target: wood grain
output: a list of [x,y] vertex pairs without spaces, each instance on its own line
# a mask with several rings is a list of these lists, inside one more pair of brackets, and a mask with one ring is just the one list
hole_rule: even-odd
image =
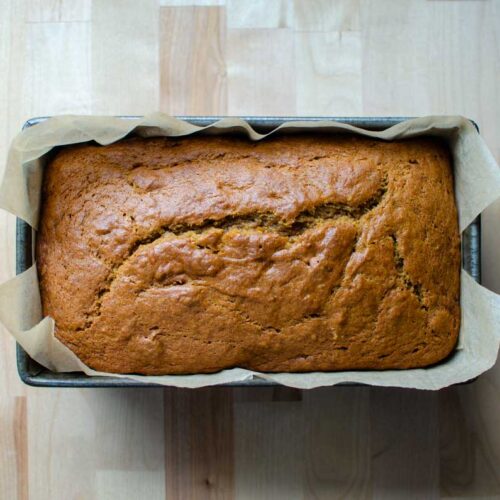
[[226,0],[159,0],[159,5],[163,7],[174,7],[172,6],[182,7],[205,6],[203,7],[223,6],[226,4]]
[[90,407],[86,404],[83,391],[62,392],[58,391],[32,391],[28,396],[28,460],[34,465],[29,468],[29,489],[37,498],[46,499],[79,498],[95,498],[95,490],[94,471],[97,466],[95,450],[95,421]]
[[414,499],[428,499],[439,498],[439,451],[437,445],[439,441],[438,412],[438,394],[426,391],[415,391],[395,389],[378,389],[371,390],[371,419],[373,498],[387,500],[403,498]]
[[[90,32],[90,22],[39,22],[26,24],[26,43],[27,65],[23,80],[24,92],[31,98],[24,101],[23,107],[29,116],[50,116],[56,108],[59,113],[70,113],[89,114],[91,101]],[[67,62],[61,66],[61,59]]]
[[359,30],[360,4],[360,0],[294,0],[293,5],[292,25],[297,31],[320,32],[338,32],[355,31]]
[[[496,387],[491,388],[488,394],[484,394],[484,386],[488,384],[488,380],[484,379],[470,387],[451,388],[444,391],[440,398],[440,421],[441,439],[440,458],[441,468],[440,481],[441,493],[443,497],[489,498],[500,498],[500,483],[498,461],[499,457],[498,434],[492,431],[492,424],[498,429],[499,422],[495,399],[485,399],[495,395]],[[486,412],[481,408],[485,403],[490,406]],[[468,406],[471,402],[475,403],[476,407]]]
[[293,10],[293,4],[285,0],[254,0],[250,1],[244,0],[228,0],[227,5],[227,20],[228,28],[232,29],[253,28],[285,28],[290,27],[292,21],[291,17]]
[[228,49],[227,53],[228,69],[228,110],[230,115],[291,115],[295,114],[294,57],[294,43],[293,32],[288,29],[229,29],[228,34]]
[[26,19],[27,22],[38,22],[42,23],[49,22],[83,22],[90,21],[91,13],[92,0],[27,0]]
[[160,110],[173,115],[184,115],[195,114],[204,115],[225,114],[226,110],[227,89],[225,57],[226,46],[225,41],[226,30],[225,17],[225,10],[219,7],[162,7],[160,17],[160,85],[161,89],[160,102]]
[[165,498],[165,490],[164,419],[163,396],[162,389],[145,390],[135,389],[125,391],[117,389],[101,391],[82,391],[86,404],[91,409],[94,428],[93,462],[98,472],[95,488],[96,498]]
[[235,498],[262,500],[273,499],[294,500],[303,499],[304,469],[304,417],[302,403],[298,401],[241,401],[235,404],[234,415],[235,457]]
[[[13,499],[26,497],[29,486],[26,476],[28,469],[27,455],[25,445],[27,440],[25,411],[27,402],[24,398],[26,391],[18,379],[15,361],[15,342],[0,324],[0,498]],[[2,174],[9,143],[24,118],[21,108],[22,96],[21,82],[25,66],[23,61],[24,55],[25,27],[23,21],[26,9],[25,5],[5,0],[0,0],[0,168]],[[14,238],[15,217],[0,210],[0,281],[2,282],[13,276],[15,259]]]
[[27,417],[27,404],[26,397],[16,397],[14,401],[14,410],[13,430],[16,459],[17,496],[17,500],[27,500],[29,497],[28,460],[28,440]]
[[[440,485],[441,493],[446,497],[452,497],[457,494],[470,493],[470,485],[474,482],[475,472],[474,460],[475,456],[474,447],[474,438],[460,402],[459,393],[454,389],[446,389],[440,394],[439,401],[440,455]],[[456,415],[452,420],[449,415]]]
[[296,82],[297,115],[335,116],[362,115],[361,84],[361,35],[357,32],[338,32],[321,33],[296,33],[295,38],[296,62],[296,73],[300,75]]
[[234,442],[232,390],[225,388],[212,388],[193,390],[172,389],[165,389],[164,401],[165,409],[165,475],[167,498],[176,499],[192,498],[197,499],[232,499],[234,494]]
[[[491,151],[500,160],[500,101],[497,97],[500,62],[500,2],[447,0],[143,0],[0,0],[0,168],[4,163],[8,145],[25,120],[33,115],[66,113],[139,114],[160,109],[174,114],[381,115],[463,114],[476,120]],[[280,388],[177,390],[85,390],[35,389],[21,385],[16,372],[14,342],[4,331],[0,331],[0,499],[207,499],[267,499],[405,498],[500,499],[500,363],[471,385],[451,388],[437,393],[348,387],[319,389],[307,392]],[[486,285],[500,293],[500,268],[498,264],[500,200],[483,214],[483,274]],[[0,216],[0,280],[13,276],[15,218],[2,212]]]
[[371,476],[370,453],[371,453],[369,388],[339,387],[335,388],[322,388],[304,393],[304,415],[305,437],[304,464],[305,468],[305,498],[326,499],[352,498],[361,499],[371,498]]
[[92,107],[94,113],[114,115],[140,115],[157,110],[159,90],[158,65],[159,40],[158,5],[155,0],[142,0],[139,4],[133,0],[93,0],[92,5],[91,38],[92,90]]

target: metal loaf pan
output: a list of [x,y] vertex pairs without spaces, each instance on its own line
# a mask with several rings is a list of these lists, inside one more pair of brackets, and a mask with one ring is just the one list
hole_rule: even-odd
[[[80,372],[70,373],[55,373],[45,368],[29,357],[22,347],[17,344],[17,366],[21,380],[27,385],[49,387],[161,387],[156,384],[138,382],[133,380],[114,377],[89,377]],[[260,132],[270,131],[285,122],[299,120],[311,121],[334,120],[370,130],[383,130],[410,118],[407,117],[243,117],[250,125]],[[481,277],[481,253],[480,249],[481,239],[480,215],[463,233],[462,244],[462,260],[464,269],[468,271],[475,280],[480,283]],[[34,231],[28,224],[21,219],[17,219],[16,232],[16,274],[20,274],[31,266],[33,261],[33,245]],[[212,116],[190,116],[180,118],[199,126],[206,126],[221,118]],[[264,386],[277,385],[272,382],[260,380],[247,381],[223,384],[227,386]],[[35,126],[49,117],[31,118],[24,124],[23,128]],[[123,119],[135,119],[139,117],[127,116]]]

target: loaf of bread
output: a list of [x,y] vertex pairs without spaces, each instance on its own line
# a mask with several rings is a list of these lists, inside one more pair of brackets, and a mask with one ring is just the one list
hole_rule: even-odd
[[55,318],[56,336],[89,366],[104,372],[148,374],[208,373],[234,367],[271,372],[327,371],[353,369],[399,369],[428,366],[445,358],[456,345],[460,319],[459,298],[460,249],[450,156],[446,145],[433,138],[386,142],[354,136],[313,134],[279,136],[255,142],[240,137],[202,136],[183,138],[129,138],[106,147],[90,144],[65,147],[56,152],[45,168],[41,218],[36,250],[44,314]]

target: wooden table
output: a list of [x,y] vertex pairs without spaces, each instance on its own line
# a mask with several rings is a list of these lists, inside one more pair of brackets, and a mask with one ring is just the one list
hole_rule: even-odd
[[[73,0],[0,0],[0,165],[4,163],[8,144],[28,117],[66,113],[139,114],[159,109],[172,114],[392,115],[463,114],[477,121],[495,157],[500,158],[500,1],[345,0],[185,0]],[[0,335],[0,499],[231,499],[500,498],[500,365],[472,384],[436,392],[362,388],[330,388],[305,392],[286,389],[128,390],[48,390],[22,386],[16,374],[13,340],[4,332]],[[500,269],[498,263],[500,202],[484,214],[483,260],[484,282],[499,293]],[[2,212],[0,262],[2,281],[14,274],[14,219]]]

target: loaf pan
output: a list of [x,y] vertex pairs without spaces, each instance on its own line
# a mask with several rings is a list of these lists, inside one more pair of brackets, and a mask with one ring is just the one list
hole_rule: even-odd
[[[17,346],[17,365],[20,378],[25,383],[32,386],[51,387],[162,387],[156,384],[142,383],[134,380],[115,377],[90,377],[81,372],[67,373],[55,373],[45,368],[29,357],[19,344]],[[383,130],[411,118],[408,117],[243,117],[250,125],[260,132],[267,132],[286,122],[299,120],[312,121],[333,120],[370,130]],[[463,266],[477,282],[481,283],[481,253],[480,249],[481,239],[481,227],[479,215],[464,232],[462,239],[462,256]],[[33,229],[25,222],[18,217],[16,227],[16,274],[20,274],[31,266],[33,261]],[[205,116],[177,117],[199,126],[206,126],[223,117]],[[273,382],[256,379],[225,384],[225,386],[269,386],[278,385]],[[30,119],[24,124],[23,128],[34,126],[49,117],[39,117]],[[126,116],[122,119],[135,119],[140,117]],[[358,384],[342,384],[346,385],[360,385]],[[472,122],[477,129],[477,125]]]

